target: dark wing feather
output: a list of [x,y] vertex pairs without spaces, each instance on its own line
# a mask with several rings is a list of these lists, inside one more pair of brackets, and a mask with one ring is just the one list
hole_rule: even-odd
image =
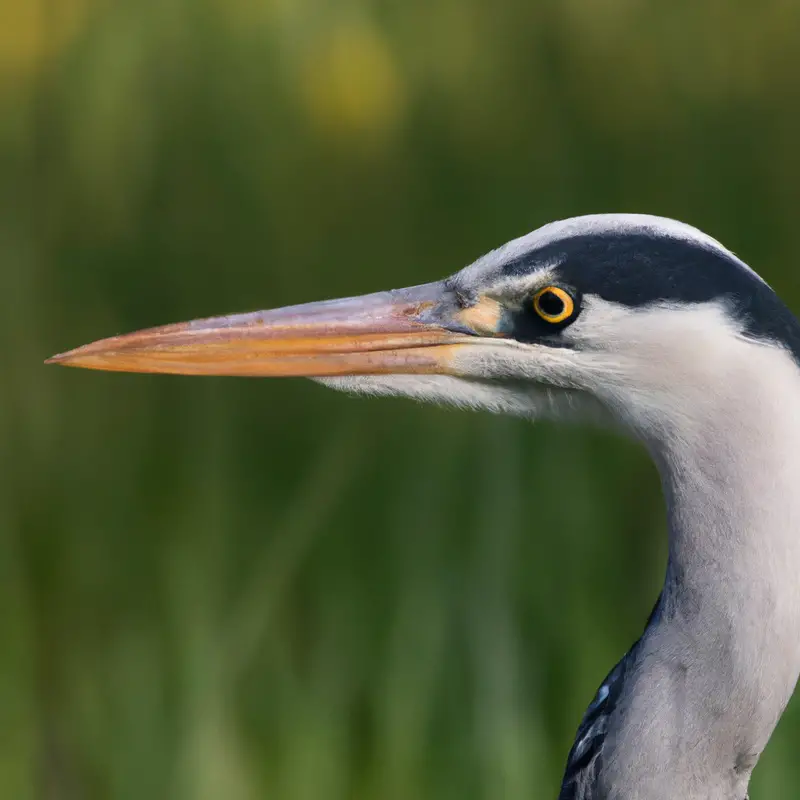
[[[597,782],[602,766],[602,753],[610,718],[618,703],[628,671],[635,661],[641,637],[609,674],[598,690],[583,718],[578,730],[574,744],[569,754],[561,789],[558,800],[602,800],[597,793]],[[659,616],[661,605],[661,595],[649,617],[646,629]]]
[[608,721],[615,708],[620,695],[627,665],[633,651],[630,651],[614,668],[601,685],[585,714],[579,727],[574,744],[569,754],[559,800],[599,800],[595,794],[595,788],[602,763],[602,751],[608,726]]

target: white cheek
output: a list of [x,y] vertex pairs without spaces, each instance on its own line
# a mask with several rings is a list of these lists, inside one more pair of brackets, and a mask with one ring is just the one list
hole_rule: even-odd
[[606,426],[613,423],[607,408],[601,403],[586,393],[516,379],[504,380],[468,379],[437,375],[390,375],[319,378],[313,379],[330,388],[354,394],[374,396],[400,396],[423,402],[511,415],[531,419],[558,419],[568,421],[582,421]]
[[685,306],[670,304],[633,309],[595,298],[587,298],[581,317],[567,333],[581,362],[575,373],[580,376],[584,389],[605,400],[622,420],[639,429],[663,436],[666,429],[690,432],[725,414],[726,404],[732,404],[770,392],[787,374],[796,375],[798,370],[791,357],[780,346],[751,340],[742,334],[741,326],[722,303],[708,303]]
[[320,378],[313,379],[330,388],[350,393],[374,396],[400,396],[424,402],[454,406],[460,408],[512,414],[518,416],[534,416],[536,411],[534,400],[525,393],[505,389],[501,386],[441,375],[387,375],[383,376],[363,376]]

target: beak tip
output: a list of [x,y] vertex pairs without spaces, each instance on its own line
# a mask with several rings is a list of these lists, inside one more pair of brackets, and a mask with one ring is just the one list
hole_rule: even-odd
[[79,366],[80,357],[84,348],[77,348],[72,350],[56,354],[44,360],[44,364],[48,365],[75,366]]

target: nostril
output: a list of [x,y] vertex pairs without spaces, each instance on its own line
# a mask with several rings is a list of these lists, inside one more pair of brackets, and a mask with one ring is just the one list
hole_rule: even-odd
[[405,306],[401,311],[401,315],[411,317],[418,316],[434,307],[434,303],[431,301],[427,301],[414,305]]

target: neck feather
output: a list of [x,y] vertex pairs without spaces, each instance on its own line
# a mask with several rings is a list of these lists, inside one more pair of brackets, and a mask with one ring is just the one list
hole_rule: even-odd
[[641,786],[645,775],[653,790],[633,796],[657,799],[671,797],[743,800],[751,772],[791,696],[800,672],[800,397],[800,371],[791,355],[779,348],[741,340],[744,356],[702,389],[702,397],[689,398],[691,416],[676,406],[651,449],[660,469],[667,503],[670,541],[667,575],[662,597],[645,634],[633,652],[615,717],[610,720],[604,761],[607,786]]

